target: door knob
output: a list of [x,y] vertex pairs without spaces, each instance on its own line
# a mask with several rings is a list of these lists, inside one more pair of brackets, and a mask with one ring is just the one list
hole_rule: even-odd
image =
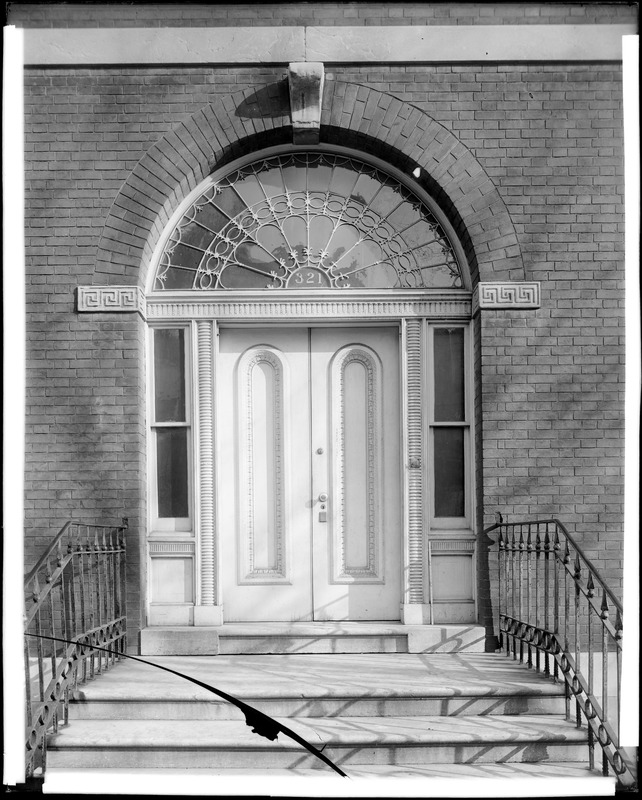
[[321,504],[321,509],[319,512],[319,522],[323,523],[327,522],[327,518],[326,503],[328,499],[328,494],[324,492],[319,494],[318,499]]

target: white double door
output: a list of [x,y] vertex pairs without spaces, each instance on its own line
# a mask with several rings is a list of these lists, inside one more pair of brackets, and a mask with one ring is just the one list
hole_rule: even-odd
[[313,328],[232,328],[220,330],[217,376],[217,485],[220,573],[224,621],[394,620],[400,617],[401,588],[402,522],[400,458],[401,425],[400,416],[399,329],[375,327]]

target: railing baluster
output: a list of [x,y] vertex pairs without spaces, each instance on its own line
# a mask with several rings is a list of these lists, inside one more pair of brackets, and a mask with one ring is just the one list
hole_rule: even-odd
[[[542,538],[539,531],[539,523],[537,523],[537,534],[535,537],[535,626],[538,638],[540,635],[540,629],[542,625],[542,609],[540,608],[539,585],[541,569],[542,547]],[[541,651],[539,644],[535,649],[535,666],[538,672],[541,670],[541,661],[540,657]]]
[[526,621],[528,625],[528,638],[526,643],[526,647],[528,652],[528,666],[533,667],[533,649],[532,644],[535,627],[533,623],[533,613],[531,607],[531,593],[533,546],[533,539],[530,524],[527,529],[526,546]]
[[[117,548],[115,558],[115,599],[114,618],[117,619],[122,615],[122,605],[120,572],[121,570],[121,541],[120,530],[117,533]],[[117,657],[120,652],[120,648],[116,647],[116,653]]]
[[559,635],[561,632],[560,628],[564,623],[560,616],[559,610],[560,606],[560,600],[561,582],[560,575],[561,571],[560,560],[560,544],[557,530],[554,526],[552,535],[553,565],[553,595],[552,602],[553,632]]
[[25,678],[26,700],[26,720],[27,728],[30,728],[33,723],[33,706],[31,680],[31,658],[30,653],[29,638],[25,636],[24,641]]
[[[609,609],[605,590],[603,596],[601,607],[602,633],[602,704],[603,721],[608,721],[609,708],[608,691],[608,631],[604,623],[608,621],[609,615]],[[608,775],[608,762],[605,752],[603,748],[603,775]]]
[[[103,607],[102,574],[100,559],[100,546],[98,536],[98,530],[94,529],[94,556],[96,583],[97,625],[100,627],[103,623]],[[99,651],[97,654],[97,673],[102,674],[102,666],[103,654]]]
[[[564,613],[563,617],[564,621],[564,649],[567,653],[569,649],[569,633],[570,607],[569,584],[568,580],[570,559],[570,553],[568,539],[565,537],[565,544],[563,560],[564,592]],[[558,552],[559,550],[559,535],[556,531],[556,539],[558,542]],[[570,720],[570,705],[567,715]],[[557,676],[557,663],[555,675]]]
[[[587,634],[588,656],[588,683],[589,697],[594,695],[594,684],[593,686],[594,672],[593,657],[592,614],[591,616],[592,607],[589,601],[588,614],[588,629]],[[595,745],[592,725],[588,724],[589,769],[593,770],[595,765]],[[587,583],[587,597],[590,601],[594,596],[594,585],[592,572],[589,571]]]
[[[570,554],[568,545],[568,541],[565,537],[564,550],[564,555],[560,558],[560,553],[559,532],[556,527],[555,537],[556,545],[556,561],[558,565],[558,570],[561,570],[563,577],[563,593],[564,611],[561,616],[557,611],[557,617],[563,627],[563,633],[558,631],[560,635],[563,635],[563,646],[564,654],[568,653],[569,647],[569,622],[570,604],[568,580],[568,566],[570,559]],[[571,688],[568,680],[565,680],[565,711],[566,719],[570,721],[571,717]],[[559,609],[560,600],[559,599],[559,586],[556,601],[556,605]],[[557,659],[555,662],[555,676],[557,679],[558,673]]]
[[[111,536],[110,531],[102,530],[102,545],[104,553],[102,561],[105,579],[105,621],[113,620],[112,607],[112,594],[111,571],[111,550],[110,546]],[[113,653],[111,645],[108,646],[109,652],[105,654],[105,666],[108,670],[113,662]]]
[[[43,639],[38,639],[37,648],[38,683],[39,689],[39,700],[44,702],[44,691],[45,687],[44,680],[44,662]],[[36,633],[41,636],[42,633],[42,624],[40,607],[38,609],[36,615]]]
[[[49,627],[52,632],[52,636],[56,636],[56,626],[54,600],[55,587],[52,584],[52,575],[49,560],[47,560],[45,579],[49,585],[47,595],[47,605],[49,612]],[[51,674],[55,676],[56,668],[56,643],[53,641],[49,641],[48,646],[50,654]]]
[[[86,595],[85,556],[79,530],[77,530],[76,550],[79,575],[80,612],[81,618],[81,629],[84,633],[90,626],[88,624],[88,603]],[[79,665],[77,671],[81,672],[80,682],[84,683],[87,678],[87,662],[84,658],[79,660]]]
[[499,590],[499,647],[503,652],[505,635],[504,634],[506,607],[505,599],[506,583],[506,554],[502,528],[500,525],[498,539],[498,568]]
[[620,644],[622,638],[623,626],[621,613],[618,607],[616,613],[615,630],[616,674],[616,692],[617,704],[616,708],[617,714],[617,729],[618,741],[620,741],[621,731],[620,733],[621,719],[621,686],[622,652]]
[[515,575],[516,561],[516,553],[517,551],[515,533],[513,529],[511,540],[511,611],[510,615],[511,619],[511,643],[513,660],[516,660],[517,651],[516,648],[516,630],[515,626],[517,602],[516,601],[516,591],[517,583]]
[[[93,570],[93,551],[88,527],[84,525],[87,553],[87,578],[88,594],[90,602],[90,629],[95,628],[98,622],[96,604],[96,588],[91,579]],[[89,679],[93,679],[96,673],[95,664],[95,651],[91,650],[88,657],[89,661]]]
[[[579,559],[579,555],[576,553],[574,568],[575,600],[574,611],[575,658],[576,670],[580,671],[580,642],[581,638],[580,621],[580,595],[581,565]],[[581,727],[581,713],[579,700],[576,694],[576,723],[577,727]]]
[[[544,544],[544,627],[546,632],[545,637],[545,644],[547,639],[550,635],[550,617],[549,613],[550,597],[550,591],[549,587],[550,581],[550,560],[551,542],[548,525],[546,525]],[[544,656],[545,670],[545,675],[550,675],[550,663],[549,646],[545,646]]]
[[523,578],[524,544],[523,529],[520,524],[519,544],[518,571],[518,603],[517,612],[519,648],[519,657],[520,663],[523,663],[523,622],[524,618],[523,607]]
[[[126,565],[125,532],[128,527],[128,518],[122,518],[122,527],[119,533],[119,559],[118,563],[119,569],[120,604],[119,613],[119,618],[126,618],[126,609],[127,605],[126,590]],[[127,632],[125,626],[120,641],[120,651],[125,654],[127,643]]]
[[71,638],[76,636],[78,632],[78,625],[76,601],[76,565],[73,556],[73,547],[71,541],[68,546],[68,553],[71,557],[69,563],[69,578],[67,590],[68,594],[69,624],[68,633],[70,635],[65,638]]

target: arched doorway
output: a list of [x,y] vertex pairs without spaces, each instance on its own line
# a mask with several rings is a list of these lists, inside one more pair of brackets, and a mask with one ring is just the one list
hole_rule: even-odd
[[148,289],[150,340],[150,417],[149,624],[207,624],[251,620],[399,620],[418,623],[475,621],[475,611],[470,354],[470,284],[463,251],[439,207],[405,176],[381,162],[341,148],[272,149],[240,160],[202,182],[174,214],[158,247]]

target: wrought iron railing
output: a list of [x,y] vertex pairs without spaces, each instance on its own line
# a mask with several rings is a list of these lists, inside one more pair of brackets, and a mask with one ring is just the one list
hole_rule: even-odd
[[[46,763],[47,734],[50,729],[57,731],[60,718],[67,723],[69,698],[79,684],[109,668],[125,652],[126,638],[125,594],[125,547],[124,534],[128,522],[124,518],[120,526],[86,525],[70,521],[63,527],[33,568],[25,577],[25,635],[24,651],[26,675],[26,777],[31,780],[37,772],[44,774]],[[104,652],[83,645],[103,646]],[[55,638],[66,639],[68,643],[55,642]]]
[[554,518],[513,523],[500,522],[486,529],[485,534],[497,531],[499,567],[499,645],[506,653],[558,680],[563,677],[566,689],[566,717],[571,720],[573,704],[577,727],[587,727],[589,767],[594,769],[596,741],[602,752],[602,773],[607,776],[611,768],[622,787],[633,787],[636,782],[636,771],[633,761],[620,745],[621,669],[623,626],[622,606],[561,522]]

